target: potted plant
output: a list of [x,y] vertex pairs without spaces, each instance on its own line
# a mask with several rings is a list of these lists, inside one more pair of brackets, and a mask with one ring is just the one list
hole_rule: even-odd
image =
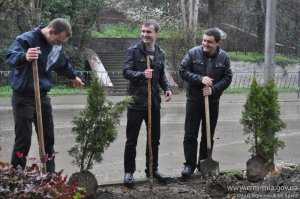
[[73,121],[74,126],[71,131],[75,134],[75,144],[69,151],[69,153],[74,159],[73,163],[79,167],[80,171],[71,175],[69,183],[77,182],[82,187],[86,188],[87,195],[93,195],[95,192],[98,185],[97,181],[94,175],[91,172],[87,171],[93,167],[94,162],[101,162],[103,152],[115,139],[117,135],[117,125],[119,124],[121,115],[127,106],[130,100],[128,98],[115,104],[106,99],[104,88],[101,85],[96,77],[94,76],[89,89],[88,88],[87,104],[86,108],[79,113],[79,116],[76,116]]
[[280,107],[278,103],[278,93],[277,93],[274,81],[271,81],[264,86],[260,86],[254,77],[250,90],[242,115],[241,123],[243,127],[244,132],[247,136],[246,143],[250,145],[249,151],[251,154],[251,158],[247,162],[247,177],[249,181],[258,181],[263,179],[268,173],[274,169],[274,154],[277,154],[278,150],[284,147],[284,142],[280,140],[275,134],[284,128],[285,128],[285,124],[280,118]]

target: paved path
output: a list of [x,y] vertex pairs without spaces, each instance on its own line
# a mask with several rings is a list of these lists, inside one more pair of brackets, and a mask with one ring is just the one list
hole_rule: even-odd
[[[226,94],[221,98],[219,122],[216,131],[215,139],[216,138],[214,154],[214,159],[220,161],[220,166],[222,170],[229,169],[241,169],[245,168],[245,163],[249,157],[248,147],[244,142],[245,138],[242,131],[242,127],[239,123],[243,106],[245,102],[246,96],[239,94]],[[160,171],[168,175],[177,176],[180,174],[184,160],[182,143],[183,139],[183,131],[185,112],[185,98],[184,94],[175,95],[171,103],[163,103],[161,113],[162,117],[162,131],[159,161]],[[68,155],[68,151],[74,143],[74,137],[71,133],[72,123],[72,118],[76,115],[85,107],[86,101],[86,96],[78,95],[73,96],[66,96],[52,97],[53,108],[55,127],[55,148],[58,153],[56,158],[57,170],[64,169],[64,173],[69,175],[78,169],[71,164],[72,158]],[[300,142],[300,103],[295,93],[280,94],[281,117],[287,124],[287,128],[280,132],[279,137],[287,143],[285,149],[280,151],[277,157],[277,161],[300,163],[300,152],[298,146]],[[100,184],[122,180],[123,176],[123,155],[125,140],[126,113],[124,113],[122,118],[118,137],[105,152],[103,156],[103,161],[99,164],[95,164],[93,171],[96,175]],[[9,161],[14,138],[13,121],[9,98],[0,98],[0,145],[3,149],[0,152],[0,160]],[[137,170],[135,174],[136,178],[144,177],[145,159],[146,131],[144,123],[140,133],[137,150]],[[38,157],[38,151],[36,137],[35,135],[32,140],[32,146],[29,157]],[[109,99],[115,102],[121,100],[123,97],[113,96],[109,96]]]

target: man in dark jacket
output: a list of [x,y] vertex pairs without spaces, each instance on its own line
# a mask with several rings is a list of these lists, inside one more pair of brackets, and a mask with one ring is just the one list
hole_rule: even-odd
[[[153,176],[159,180],[164,181],[161,175],[158,171],[158,155],[160,135],[160,104],[161,100],[160,96],[159,85],[163,90],[167,101],[171,100],[172,93],[165,74],[165,55],[161,48],[155,43],[158,36],[159,26],[157,22],[151,20],[144,23],[141,28],[141,41],[138,43],[130,47],[127,51],[126,59],[123,68],[123,74],[125,78],[129,80],[129,93],[133,98],[133,102],[128,106],[127,118],[126,137],[127,137],[124,155],[124,167],[125,171],[124,182],[125,185],[133,185],[134,182],[133,175],[136,169],[135,162],[137,141],[141,125],[144,119],[147,125],[147,80],[151,78],[152,86],[152,139],[153,161],[153,168],[149,168],[149,155],[148,144],[146,148],[146,174],[149,178],[149,169],[153,169]],[[146,56],[149,56],[151,61],[151,69],[147,69],[147,65]]]
[[11,68],[11,73],[10,82],[13,90],[12,103],[15,125],[15,142],[13,150],[11,163],[16,168],[19,164],[23,169],[26,164],[26,159],[31,145],[32,125],[33,121],[37,130],[37,122],[35,106],[34,81],[33,82],[32,63],[34,60],[38,60],[39,79],[41,98],[42,117],[43,121],[44,138],[46,157],[46,164],[47,172],[55,172],[54,155],[54,130],[51,101],[47,94],[51,88],[53,83],[51,75],[52,70],[71,79],[75,87],[85,85],[77,75],[73,67],[63,53],[62,44],[68,40],[72,33],[70,24],[64,19],[59,18],[54,20],[44,27],[38,27],[31,31],[23,33],[17,37],[8,50],[7,61]]
[[185,162],[182,174],[183,177],[190,177],[193,173],[196,167],[197,156],[198,134],[200,123],[202,121],[200,150],[199,159],[200,160],[208,158],[206,133],[205,120],[204,96],[209,96],[209,101],[211,132],[212,147],[213,145],[213,139],[215,128],[217,123],[219,108],[219,99],[225,89],[230,85],[232,78],[232,72],[230,68],[230,61],[228,56],[225,51],[221,49],[219,45],[221,38],[221,34],[219,30],[215,28],[206,30],[203,36],[202,45],[190,49],[183,59],[180,66],[179,72],[183,80],[187,82],[187,87],[186,94],[187,98],[186,107],[185,130],[184,141],[183,143],[184,147]]

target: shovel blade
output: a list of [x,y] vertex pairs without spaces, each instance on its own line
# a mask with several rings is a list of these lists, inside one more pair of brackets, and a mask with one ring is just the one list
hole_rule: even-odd
[[214,160],[210,158],[206,159],[200,161],[200,164],[199,168],[202,175],[207,176],[216,176],[218,175],[220,170],[219,167],[219,162]]

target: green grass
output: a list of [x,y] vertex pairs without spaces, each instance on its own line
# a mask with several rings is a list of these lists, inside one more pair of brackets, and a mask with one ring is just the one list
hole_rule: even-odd
[[49,95],[53,96],[68,95],[85,94],[86,94],[86,88],[75,88],[67,86],[61,85],[53,87],[49,93]]
[[[86,89],[73,88],[65,86],[62,86],[61,85],[53,87],[49,93],[49,95],[53,96],[70,95],[82,94],[86,94]],[[0,86],[0,97],[8,97],[12,95],[12,90],[10,86]]]
[[11,96],[12,92],[12,91],[10,86],[0,86],[0,97],[4,97]]
[[123,24],[118,24],[120,25],[108,25],[104,26],[103,31],[99,32],[95,31],[92,32],[92,37],[97,38],[135,38],[139,37],[139,31],[140,31],[138,27],[131,27],[127,25]]
[[[264,56],[262,53],[254,52],[229,52],[230,57],[232,61],[236,61],[249,62],[256,63],[263,62],[264,60]],[[281,55],[276,55],[275,58],[275,62],[280,65],[282,65],[295,64],[300,63],[300,59],[298,58],[288,57]]]
[[[82,94],[86,94],[86,88],[81,89],[77,88],[67,87],[69,86],[62,86],[61,85],[53,87],[49,93],[49,95],[54,96],[71,95]],[[250,90],[250,88],[227,88],[224,93],[229,94],[247,94]],[[0,86],[0,97],[8,97],[12,95],[12,89],[9,87],[11,86]],[[278,92],[282,93],[297,92],[299,88],[295,87],[293,88],[280,88],[279,87]]]
[[[137,26],[132,26],[125,24],[109,24],[104,26],[102,32],[92,31],[92,37],[97,38],[139,38],[140,36],[140,28],[137,24]],[[159,34],[159,38],[169,38],[178,35],[182,35],[182,30],[176,30],[175,28],[169,27],[162,27],[160,32]],[[197,34],[200,38],[203,32],[200,29]]]

